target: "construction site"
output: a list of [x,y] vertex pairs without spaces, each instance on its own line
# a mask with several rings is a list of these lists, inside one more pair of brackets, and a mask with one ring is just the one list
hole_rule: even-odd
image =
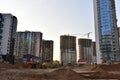
[[[95,54],[91,54],[92,51],[94,51],[93,48],[94,48],[93,45],[92,40],[88,38],[89,39],[78,39],[79,51],[79,59],[80,59],[77,63],[76,60],[76,37],[74,36],[66,35],[62,35],[60,39],[61,43],[60,50],[61,48],[61,62],[57,61],[53,61],[53,57],[52,53],[50,54],[47,53],[51,53],[48,50],[50,49],[53,53],[53,41],[44,40],[42,43],[42,53],[43,51],[44,55],[42,55],[42,62],[41,59],[36,57],[35,55],[27,54],[23,55],[22,62],[21,60],[16,58],[16,55],[13,62],[15,63],[13,64],[11,64],[9,59],[8,59],[9,57],[4,58],[4,56],[0,57],[0,79],[3,80],[120,80],[120,71],[119,66],[120,68],[120,63],[118,62],[106,63],[108,62],[104,61],[100,64],[96,64],[96,60],[94,60],[94,55],[96,58],[96,52]],[[51,55],[51,58],[50,56]]]
[[[60,57],[60,61],[57,61],[57,60],[54,61],[53,56],[54,55],[54,41],[53,40],[45,40],[43,39],[43,33],[42,32],[39,32],[40,30],[39,29],[37,31],[21,31],[17,32],[17,23],[18,23],[17,17],[13,15],[11,13],[0,13],[0,80],[120,80],[120,27],[118,28],[117,21],[118,21],[116,17],[117,15],[116,14],[115,0],[93,0],[93,6],[94,6],[93,12],[94,11],[95,41],[89,38],[92,32],[89,32],[87,31],[87,33],[82,35],[81,37],[86,36],[87,35],[87,38],[79,38],[79,40],[76,35],[81,35],[82,34],[62,35],[60,36],[60,48],[58,48],[61,51],[57,53],[60,53],[60,55],[56,55],[56,57]],[[57,38],[55,36],[56,33],[58,33],[59,31],[63,31],[64,33],[69,32],[69,29],[71,27],[71,31],[77,33],[77,30],[82,33],[83,31],[79,31],[83,29],[78,28],[79,26],[85,27],[85,25],[84,26],[81,26],[81,25],[74,25],[74,24],[80,23],[80,20],[77,19],[78,17],[76,19],[73,18],[73,19],[71,18],[74,17],[73,15],[71,15],[69,16],[70,18],[67,17],[67,18],[64,18],[65,16],[63,16],[61,15],[60,18],[63,18],[61,21],[65,19],[66,21],[60,22],[59,17],[58,16],[61,14],[61,12],[67,13],[59,10],[62,9],[62,7],[58,8],[56,7],[51,4],[53,7],[52,7],[52,10],[50,9],[48,11],[52,11],[52,12],[45,12],[45,13],[52,13],[51,17],[49,18],[46,14],[43,18],[48,17],[46,19],[40,20],[38,21],[39,23],[43,23],[44,25],[40,29],[42,29],[44,26],[46,29],[44,31],[47,31],[48,33],[52,33],[53,36],[54,36],[53,38]],[[64,24],[57,24],[57,20],[59,20],[60,23],[66,23],[67,24],[67,22],[65,22],[70,20],[67,20],[68,19],[77,20],[77,21],[68,22],[69,24],[68,27]],[[31,18],[29,17],[30,20],[34,20],[34,21],[29,22],[31,23],[32,22],[32,25],[33,23],[38,24],[38,23],[34,22],[35,21],[34,18]],[[88,23],[89,18],[87,17],[87,20],[84,21],[85,22],[85,24],[92,24],[92,23]],[[51,26],[55,26],[50,24],[56,23],[57,24],[58,25],[53,28]],[[69,8],[70,8],[71,11],[72,7],[67,7],[65,11],[69,11]],[[93,25],[89,25],[89,28],[85,28],[85,30],[87,30],[90,29]],[[42,9],[41,10],[35,9],[37,11],[37,14],[40,11],[44,12]],[[57,32],[57,26],[60,27],[62,30],[58,30]],[[54,18],[52,15],[54,15],[56,18],[57,19],[56,22],[54,22],[55,19]],[[43,9],[43,10],[46,10],[47,11],[46,8],[50,6],[48,4],[47,7],[44,6],[45,9]],[[24,9],[21,8],[22,6],[20,7],[22,11],[22,12],[25,12]],[[75,11],[68,12],[66,16],[72,12],[75,12]],[[42,17],[39,17],[41,14],[39,13],[39,15],[36,16],[42,19]],[[78,26],[78,27],[76,27],[78,29],[74,31],[75,26]],[[31,28],[31,30],[37,29],[36,27]],[[60,13],[59,15],[56,16],[56,12]],[[35,11],[32,11],[32,9],[30,9],[30,13]],[[63,26],[67,27],[67,28],[63,28],[63,29],[61,28]],[[53,14],[54,10],[56,11],[55,14]],[[50,20],[49,23],[47,23],[47,20]],[[63,6],[64,9],[65,7],[63,6],[63,4],[59,4]],[[84,18],[80,17],[81,19],[84,20]],[[21,3],[18,0],[17,3]],[[89,11],[85,9],[83,11]],[[45,22],[39,22],[39,21],[45,21]],[[52,33],[53,31],[56,31],[55,33]],[[35,15],[33,13],[32,16],[34,15],[35,18]],[[51,37],[48,35],[46,37]],[[44,13],[41,15],[44,16]],[[75,14],[75,17],[78,16]],[[71,2],[67,2],[67,4]],[[24,6],[29,3],[28,2]],[[32,3],[32,7],[34,7]],[[26,10],[28,12],[29,9]],[[57,1],[55,2],[56,5]],[[10,2],[7,2],[7,3],[10,3]],[[61,3],[64,3],[64,2],[61,2]],[[85,6],[88,6],[85,4]],[[54,9],[54,7],[57,9]],[[76,10],[79,10],[79,9],[76,9]],[[82,9],[80,13],[82,12]],[[50,21],[53,21],[53,22],[50,22]],[[70,24],[72,22],[72,25]],[[50,27],[50,30],[49,30],[49,27]],[[60,3],[59,1],[58,3]],[[87,4],[88,2],[86,2]],[[77,8],[79,7],[77,6]],[[7,8],[6,6],[5,8]],[[39,8],[41,8],[40,6]],[[59,11],[57,11],[58,9]],[[85,12],[86,14],[87,12]],[[92,14],[91,16],[93,16]],[[28,17],[27,15],[26,17]],[[30,21],[27,19],[28,21]],[[73,23],[73,22],[75,22],[75,23]],[[24,24],[25,26],[26,24]],[[41,24],[39,24],[40,26]],[[72,25],[74,25],[73,27]],[[22,27],[20,27],[21,29]],[[66,30],[65,32],[64,30]],[[77,50],[77,48],[79,49]],[[55,51],[57,51],[56,49]],[[82,1],[85,1],[85,0]],[[89,0],[86,1],[89,1]],[[78,2],[75,2],[78,3]],[[21,12],[18,12],[21,13]],[[79,21],[79,22],[76,22]],[[52,19],[53,18],[53,20]]]
[[120,63],[108,64],[101,64],[99,65],[95,64],[89,65],[91,64],[85,64],[73,65],[69,65],[71,64],[62,66],[59,64],[50,64],[52,65],[45,64],[41,64],[37,63],[39,64],[22,63],[15,63],[14,65],[10,64],[7,62],[0,61],[0,79],[3,80],[120,80]]

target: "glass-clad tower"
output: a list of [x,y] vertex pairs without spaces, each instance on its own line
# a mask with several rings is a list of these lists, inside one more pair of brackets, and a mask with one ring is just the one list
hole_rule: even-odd
[[95,24],[95,31],[96,43],[97,59],[97,63],[101,63],[102,61],[103,60],[107,62],[112,61],[118,61],[119,59],[119,51],[118,38],[117,23],[116,15],[115,6],[115,1],[113,0],[93,0],[94,2],[94,14],[95,18],[94,16]]

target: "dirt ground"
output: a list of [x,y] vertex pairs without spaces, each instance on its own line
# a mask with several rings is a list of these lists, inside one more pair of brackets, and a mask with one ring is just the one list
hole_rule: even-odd
[[81,65],[77,66],[79,65],[71,66],[64,66],[57,68],[53,68],[39,69],[35,69],[25,68],[22,66],[21,65],[23,64],[18,64],[12,65],[8,63],[4,63],[0,62],[0,80],[120,80],[120,64],[114,64],[108,65],[104,64],[100,65]]

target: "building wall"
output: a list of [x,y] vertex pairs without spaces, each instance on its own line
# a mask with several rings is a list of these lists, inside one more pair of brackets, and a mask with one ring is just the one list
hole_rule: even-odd
[[1,47],[0,45],[1,49],[1,54],[4,55],[11,54],[12,55],[14,54],[10,52],[13,52],[14,48],[13,50],[14,46],[14,40],[16,32],[17,24],[17,18],[14,16],[10,14],[1,14],[3,19],[3,21],[1,22],[3,25],[2,31],[1,35],[2,37],[0,41],[1,43]]
[[[41,51],[42,39],[41,34],[37,32],[33,32],[32,35],[32,41],[35,41],[33,42],[32,42],[31,46],[32,44],[31,48],[32,46],[32,51],[31,49],[32,53],[34,53],[35,56],[40,56]],[[34,46],[34,47],[33,48],[33,46]]]
[[119,44],[119,54],[120,52],[120,27],[118,27],[118,32]]
[[63,35],[61,36],[60,37],[60,44],[61,58],[61,62],[63,65],[66,64],[71,63],[72,64],[76,64],[76,37],[74,36],[67,35]]
[[97,63],[97,59],[96,50],[96,42],[92,42],[93,50],[93,62],[96,63]]
[[87,62],[85,63],[93,63],[93,53],[92,40],[90,39],[78,39],[79,51],[79,59],[83,59]]
[[100,50],[100,46],[99,39],[100,36],[99,33],[98,20],[98,14],[97,9],[98,5],[97,4],[97,0],[93,0],[94,7],[93,5],[94,9],[94,16],[95,30],[95,36],[96,44],[96,48],[97,60],[97,64],[101,64],[102,62],[101,58],[103,57],[101,56],[102,54]]
[[16,40],[15,47],[15,51],[14,52],[15,56],[17,56],[22,58],[23,56],[23,55],[27,54],[31,54],[29,53],[30,51],[28,53],[29,46],[28,48],[29,41],[28,34],[30,34],[30,32],[25,32],[27,33],[23,32],[17,32]]
[[94,6],[95,22],[95,26],[96,42],[97,58],[97,63],[101,63],[103,59],[104,60],[108,62],[114,61],[118,61],[119,59],[119,52],[118,37],[117,26],[117,22],[115,8],[115,1],[113,0],[94,0]]
[[42,43],[42,60],[43,64],[44,62],[51,63],[53,62],[53,41],[51,40],[43,40]]
[[0,14],[0,20],[1,18],[0,25],[0,38],[1,36],[0,43],[0,55],[4,56],[3,55],[7,57],[4,57],[6,60],[13,64],[14,62],[14,54],[13,56],[14,46],[16,33],[17,25],[17,18],[11,14]]
[[9,53],[10,47],[9,49],[10,45],[10,40],[9,42],[10,39],[11,31],[10,27],[11,29],[11,22],[12,24],[11,20],[12,22],[11,15],[7,15],[2,17],[4,17],[4,19],[3,26],[4,24],[3,28],[2,37],[3,37],[1,42],[2,44],[2,46],[1,51],[3,55],[5,55]]
[[23,32],[17,32],[16,41],[15,45],[15,49],[14,53],[16,57],[18,57],[22,58],[24,56],[22,55],[29,54],[33,55],[37,57],[42,57],[40,55],[41,51],[42,37],[42,33],[40,32],[34,32],[27,31]]

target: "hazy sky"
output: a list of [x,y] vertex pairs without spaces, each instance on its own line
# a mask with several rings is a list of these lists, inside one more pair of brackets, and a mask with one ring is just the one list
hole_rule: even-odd
[[[68,34],[72,35],[77,36],[77,38],[81,37],[83,35],[73,35],[76,34],[85,34],[89,32],[92,32],[92,34],[90,34],[90,39],[93,39],[94,42],[94,23],[93,4],[93,0],[0,0],[0,12],[3,13],[11,13],[17,17],[18,19],[18,24],[17,31],[23,31],[27,30],[32,31],[39,31],[43,33],[43,39],[50,40],[54,40],[54,59],[59,59],[59,55],[60,49],[59,50],[60,42],[60,35]],[[120,0],[116,0],[116,7],[117,13],[118,25],[120,25]],[[84,36],[85,38],[88,36]]]

